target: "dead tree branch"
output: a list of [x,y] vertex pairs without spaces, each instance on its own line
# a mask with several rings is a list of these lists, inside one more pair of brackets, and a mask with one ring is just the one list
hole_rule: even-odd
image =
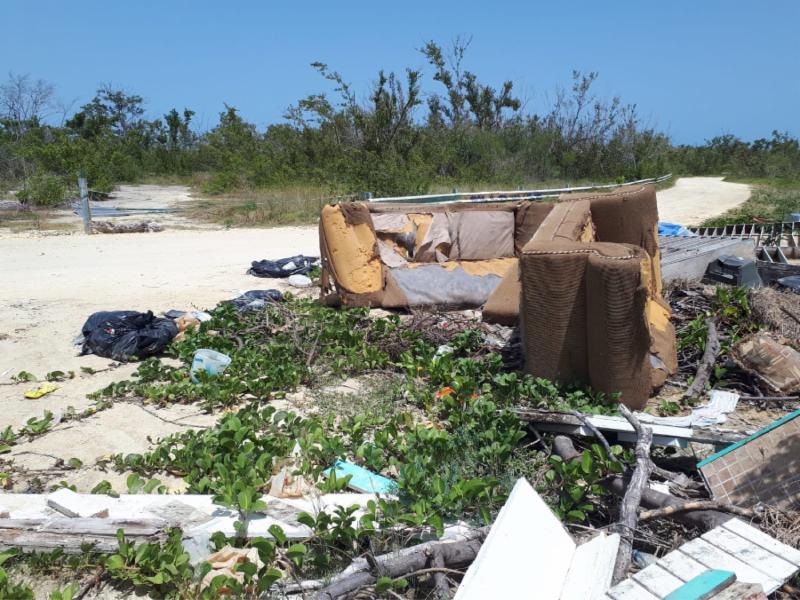
[[[475,537],[460,542],[429,542],[394,552],[374,557],[374,564],[385,576],[396,578],[413,574],[450,572],[452,568],[470,564],[475,558],[488,532],[488,527],[476,530]],[[356,561],[341,574],[333,578],[329,584],[314,596],[314,600],[333,600],[376,582],[375,568],[370,566],[366,560],[361,559]],[[441,563],[436,565],[431,563]]]
[[698,501],[691,501],[678,505],[674,505],[659,509],[644,511],[639,514],[639,520],[644,521],[665,517],[669,517],[677,513],[704,510],[713,510],[725,512],[748,518],[755,517],[755,512],[752,510],[725,503],[709,500],[700,500]]
[[721,349],[721,346],[717,330],[715,321],[708,317],[705,321],[708,332],[703,355],[697,369],[695,377],[691,385],[684,394],[684,398],[693,398],[702,394],[709,380],[718,355]]
[[578,418],[585,427],[590,430],[602,445],[605,450],[607,455],[612,462],[619,462],[616,456],[612,453],[611,448],[607,440],[601,431],[588,419],[586,415],[574,410],[568,412],[577,418]]
[[637,440],[635,448],[636,464],[621,506],[619,519],[616,527],[621,539],[613,574],[613,583],[617,583],[626,577],[630,566],[634,532],[638,521],[638,512],[643,493],[648,483],[652,467],[650,456],[653,434],[652,429],[648,427],[643,427],[639,421],[627,407],[621,404],[619,410],[633,427],[637,435]]

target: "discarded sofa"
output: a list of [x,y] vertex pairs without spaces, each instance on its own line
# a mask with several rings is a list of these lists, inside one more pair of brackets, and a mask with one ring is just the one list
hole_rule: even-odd
[[490,299],[507,273],[517,270],[519,254],[554,205],[547,203],[526,202],[522,203],[405,204],[349,203],[323,207],[320,220],[321,276],[323,299],[330,304],[395,308],[432,306],[458,308],[478,308]]
[[593,195],[565,196],[549,214],[522,250],[519,271],[521,325],[527,372],[552,380],[585,382],[601,392],[620,392],[622,402],[634,409],[643,408],[653,389],[659,387],[677,368],[675,332],[669,320],[670,308],[662,298],[656,197],[653,187],[647,186],[638,189]]
[[633,408],[642,408],[653,387],[659,387],[677,367],[674,330],[669,322],[669,306],[662,300],[656,195],[652,185],[608,193],[563,196],[557,204],[544,202],[423,204],[351,203],[324,207],[320,218],[321,282],[323,300],[330,304],[398,308],[430,306],[460,308],[483,307],[484,321],[522,326],[527,370],[535,375],[555,380],[584,382],[603,392],[621,391],[621,400]]

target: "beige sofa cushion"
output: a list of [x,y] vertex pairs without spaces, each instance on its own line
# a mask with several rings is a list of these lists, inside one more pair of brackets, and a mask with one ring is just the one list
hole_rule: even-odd
[[450,260],[480,260],[509,257],[515,256],[514,249],[514,237],[515,225],[513,212],[505,211],[466,211],[449,214],[451,246],[449,256]]

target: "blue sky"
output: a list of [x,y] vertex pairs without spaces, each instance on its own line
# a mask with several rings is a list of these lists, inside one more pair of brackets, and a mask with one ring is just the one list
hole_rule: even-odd
[[[331,89],[308,65],[319,59],[342,73],[363,94],[380,69],[401,71],[408,66],[430,70],[417,50],[428,39],[446,43],[459,34],[474,37],[465,63],[481,80],[497,85],[510,78],[530,110],[542,106],[558,84],[568,85],[572,69],[599,71],[598,93],[637,104],[641,115],[681,143],[698,143],[718,134],[733,133],[747,139],[768,136],[774,128],[800,135],[800,3],[796,0],[750,1],[738,0],[606,1],[504,2],[443,1],[365,2],[360,1],[308,2],[107,1],[3,0],[0,4],[0,73],[27,73],[54,83],[61,99],[87,102],[100,83],[109,82],[144,96],[150,116],[186,106],[196,111],[199,128],[214,126],[224,103],[238,107],[245,118],[262,126],[281,120],[285,107],[308,94]],[[428,76],[426,90],[437,89]]]

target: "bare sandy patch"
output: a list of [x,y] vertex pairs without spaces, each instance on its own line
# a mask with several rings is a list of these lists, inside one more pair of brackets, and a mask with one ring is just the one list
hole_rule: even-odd
[[659,217],[661,221],[681,224],[687,226],[697,225],[709,218],[717,216],[739,206],[748,200],[752,190],[748,184],[725,182],[723,177],[686,177],[678,179],[673,187],[658,192],[657,197]]

